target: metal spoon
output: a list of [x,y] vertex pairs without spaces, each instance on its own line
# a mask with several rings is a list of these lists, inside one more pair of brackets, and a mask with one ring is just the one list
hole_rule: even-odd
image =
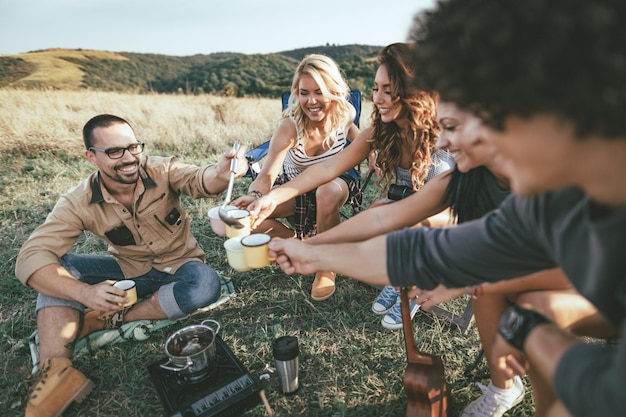
[[225,200],[222,206],[221,205],[218,212],[221,220],[226,224],[231,227],[236,229],[240,229],[244,227],[244,224],[242,223],[240,218],[236,218],[230,215],[226,207],[231,200],[236,170],[238,161],[236,155],[239,150],[240,146],[239,141],[235,140],[233,147],[234,152],[235,150],[235,155],[231,161],[230,170],[230,177],[226,195]]

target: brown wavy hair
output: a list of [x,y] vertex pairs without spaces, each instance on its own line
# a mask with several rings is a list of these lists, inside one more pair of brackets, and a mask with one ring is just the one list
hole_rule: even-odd
[[392,182],[401,159],[402,144],[408,142],[413,145],[413,161],[409,170],[413,189],[416,190],[423,186],[435,147],[439,132],[436,116],[436,94],[423,91],[418,89],[413,81],[414,76],[413,69],[409,65],[416,45],[412,43],[394,43],[383,48],[377,57],[379,66],[384,65],[387,69],[390,81],[390,89],[393,103],[400,103],[402,107],[399,117],[408,119],[408,125],[402,129],[396,122],[384,123],[376,106],[373,106],[372,117],[373,132],[369,140],[373,149],[378,149],[377,164],[384,173],[377,183],[385,192]]

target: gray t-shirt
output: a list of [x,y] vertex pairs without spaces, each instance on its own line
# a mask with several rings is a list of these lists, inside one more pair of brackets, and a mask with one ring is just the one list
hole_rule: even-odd
[[[389,234],[387,238],[387,269],[392,285],[402,287],[416,285],[430,290],[440,283],[451,288],[516,277],[554,267],[560,266],[576,289],[596,307],[603,316],[623,332],[626,330],[626,230],[626,209],[611,211],[594,203],[578,189],[568,188],[532,198],[510,196],[498,208],[478,220],[467,222],[452,228],[436,229],[421,228],[407,229]],[[626,398],[623,394],[623,380],[626,375],[626,347],[622,341],[616,346],[589,344],[580,344],[568,350],[559,362],[554,382],[557,393],[574,416],[623,416],[626,409]]]

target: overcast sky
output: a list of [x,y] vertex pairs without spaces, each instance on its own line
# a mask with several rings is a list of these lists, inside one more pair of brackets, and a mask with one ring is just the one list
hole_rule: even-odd
[[383,45],[406,40],[414,13],[435,5],[435,0],[319,0],[313,1],[283,0],[0,0],[0,55],[19,53],[50,48],[92,49],[119,52],[154,53],[183,56],[217,52],[268,53],[328,44],[344,45],[349,44]]

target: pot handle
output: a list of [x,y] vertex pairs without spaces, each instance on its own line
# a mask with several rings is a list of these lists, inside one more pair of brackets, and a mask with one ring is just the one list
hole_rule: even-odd
[[175,372],[178,372],[183,371],[187,369],[193,365],[192,359],[188,358],[187,357],[187,362],[185,366],[181,368],[179,367],[174,367],[168,366],[173,360],[171,357],[165,364],[161,364],[160,367],[163,369]]
[[[216,324],[217,328],[215,329],[213,329],[216,336],[221,328],[220,323],[215,320],[211,319],[208,319],[203,321],[202,320],[201,325],[207,326],[206,325],[205,323],[210,322],[212,322]],[[206,327],[208,327],[212,329],[212,327],[208,326]]]

